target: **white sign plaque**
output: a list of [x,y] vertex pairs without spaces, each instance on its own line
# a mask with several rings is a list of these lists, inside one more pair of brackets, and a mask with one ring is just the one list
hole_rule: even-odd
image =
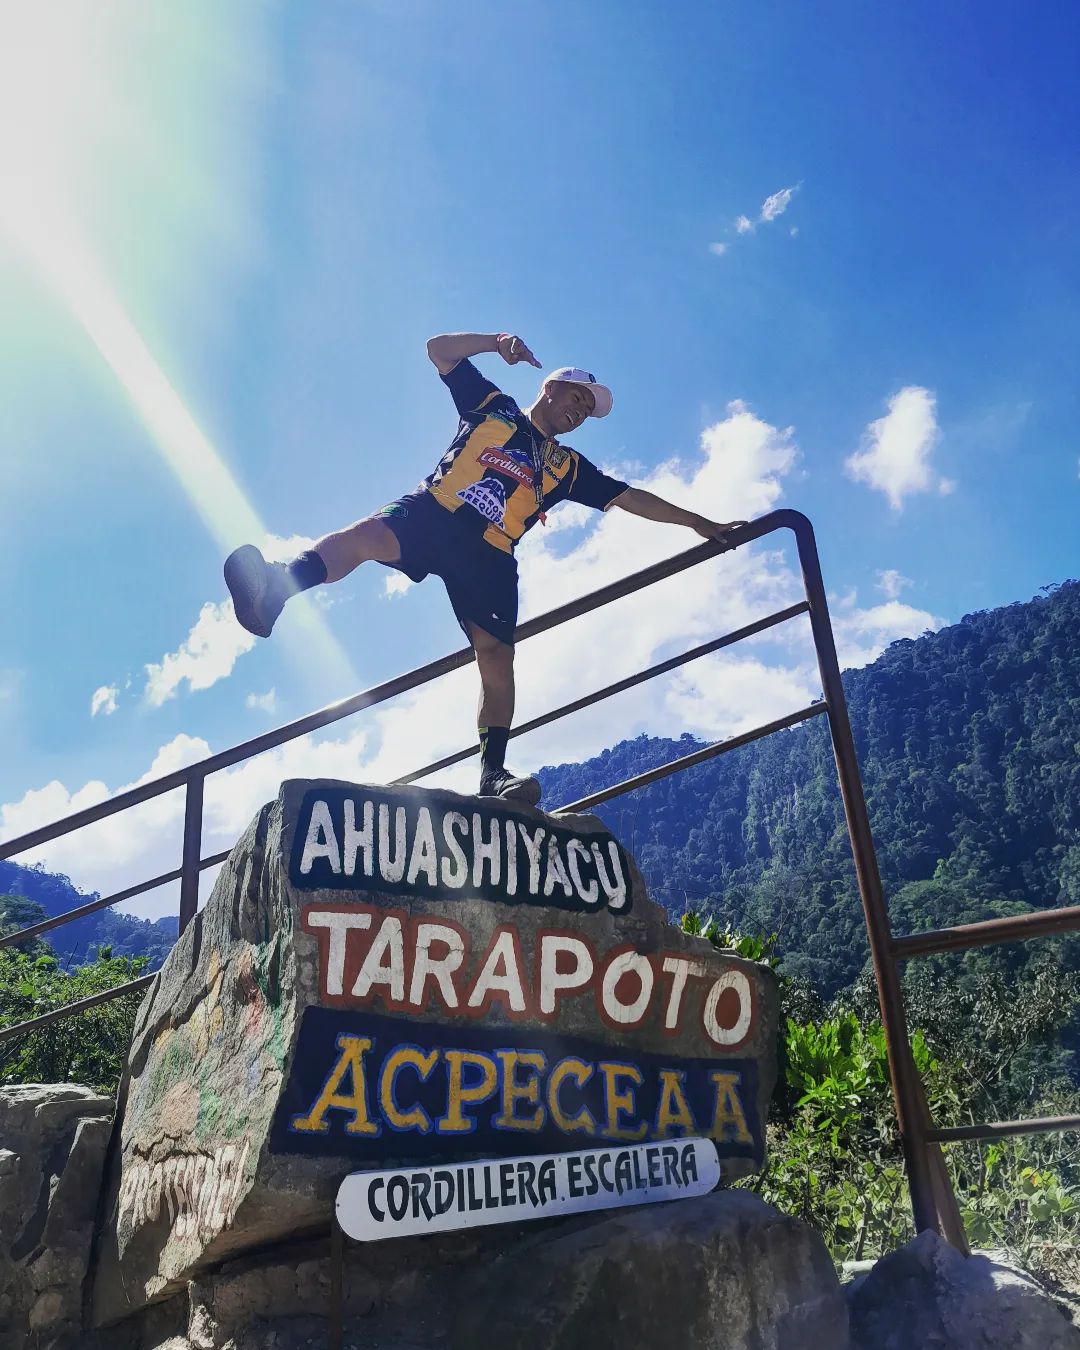
[[694,1138],[579,1151],[427,1167],[354,1173],[343,1179],[335,1205],[340,1228],[354,1240],[369,1241],[503,1223],[527,1221],[587,1211],[653,1203],[700,1196],[714,1190],[722,1173],[715,1145],[710,1139]]

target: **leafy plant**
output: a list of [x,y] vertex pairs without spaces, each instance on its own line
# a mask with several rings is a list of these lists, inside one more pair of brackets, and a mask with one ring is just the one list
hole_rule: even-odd
[[[799,983],[778,969],[783,1012],[778,1049],[780,1079],[772,1102],[765,1173],[747,1182],[769,1202],[817,1227],[837,1262],[875,1257],[913,1237],[909,1194],[893,1104],[884,1031],[877,1016],[876,990],[868,972],[826,1010],[819,1004],[810,1016],[791,1015],[792,1005],[804,999]],[[967,966],[962,983],[955,978],[960,963],[951,957],[953,971],[927,964],[905,986],[913,1055],[935,1122],[945,1125],[1032,1114],[1062,1115],[1080,1113],[1080,1094],[1068,1078],[1052,1084],[1044,1054],[1076,1012],[1076,977],[1050,960],[1036,961],[1010,981],[991,960]],[[1080,1159],[1075,1134],[1046,1134],[951,1145],[945,1154],[970,1243],[1008,1249],[1026,1266],[1054,1278],[1066,1254],[1080,1245]],[[744,938],[697,912],[683,917],[683,930],[709,939],[717,949],[739,955],[759,954],[774,968],[775,938]]]
[[[28,1034],[0,1043],[0,1083],[53,1082],[78,1082],[109,1094],[115,1092],[126,1061],[141,991],[102,1004]],[[0,949],[0,1028],[9,1027],[131,981],[146,971],[146,958],[114,957],[107,947],[100,950],[94,962],[69,972],[62,969],[55,955]]]

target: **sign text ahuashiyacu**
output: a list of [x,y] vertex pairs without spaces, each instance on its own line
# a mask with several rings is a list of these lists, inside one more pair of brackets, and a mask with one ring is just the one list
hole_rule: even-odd
[[627,912],[630,906],[629,866],[620,845],[603,831],[584,834],[479,799],[471,811],[463,811],[461,799],[436,792],[359,788],[321,788],[305,794],[296,826],[290,862],[290,879],[297,888],[350,890],[446,899],[479,897],[503,903],[539,905],[567,910]]

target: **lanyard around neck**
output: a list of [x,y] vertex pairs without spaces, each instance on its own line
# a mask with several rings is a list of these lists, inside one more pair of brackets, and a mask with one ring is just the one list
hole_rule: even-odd
[[546,525],[546,514],[544,510],[544,489],[543,485],[544,471],[545,448],[550,438],[545,437],[538,446],[536,435],[531,420],[526,418],[531,443],[534,475],[534,492],[539,520]]

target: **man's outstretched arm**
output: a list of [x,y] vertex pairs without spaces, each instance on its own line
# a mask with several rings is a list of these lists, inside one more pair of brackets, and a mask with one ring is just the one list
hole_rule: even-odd
[[427,343],[427,354],[442,376],[446,374],[460,361],[482,353],[497,353],[510,365],[526,361],[539,369],[541,364],[519,336],[506,333],[498,334],[459,333],[441,335],[430,338]]
[[644,489],[629,487],[613,500],[610,505],[649,520],[688,527],[705,538],[723,541],[727,533],[748,522],[740,520],[722,523],[712,521],[702,516],[675,505]]

